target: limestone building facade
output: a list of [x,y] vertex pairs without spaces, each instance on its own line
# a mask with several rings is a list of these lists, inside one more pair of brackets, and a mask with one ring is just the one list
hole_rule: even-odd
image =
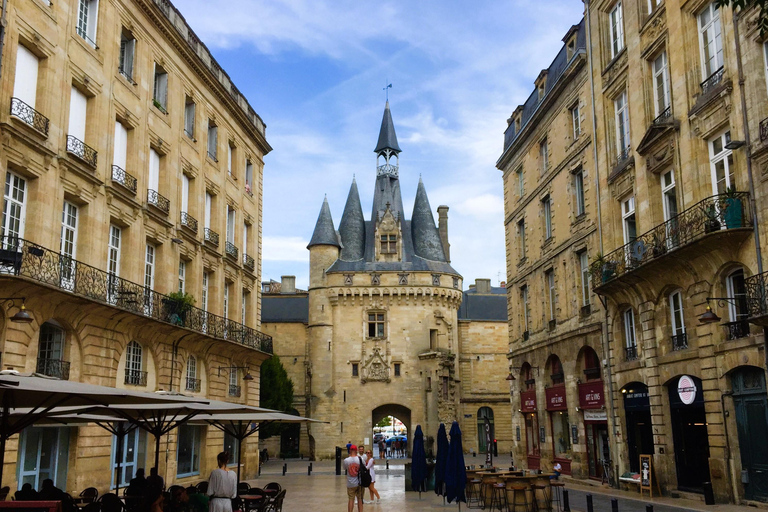
[[[459,419],[470,432],[476,432],[477,415],[492,415],[500,452],[511,449],[510,425],[505,414],[508,390],[505,369],[506,314],[503,294],[484,280],[479,289],[462,292],[462,277],[450,264],[447,206],[439,206],[437,226],[423,184],[420,180],[410,220],[406,215],[400,192],[399,148],[390,109],[387,103],[375,152],[377,156],[376,179],[370,220],[365,219],[356,182],[352,182],[337,231],[328,202],[324,201],[309,245],[310,283],[307,292],[297,291],[291,278],[282,280],[279,293],[275,284],[265,283],[265,310],[263,318],[265,332],[275,337],[275,350],[295,384],[296,410],[330,423],[313,425],[296,441],[283,443],[286,453],[300,452],[314,458],[333,458],[335,448],[351,441],[371,445],[374,425],[390,414],[404,422],[410,435],[419,423],[427,436],[435,437],[440,424]],[[484,450],[475,434],[466,436],[465,449]],[[461,308],[467,293],[472,297],[464,314]]]
[[[263,158],[270,150],[263,122],[169,0],[61,0],[12,2],[2,14],[5,28],[0,83],[0,175],[5,182],[0,248],[0,296],[19,298],[2,302],[2,368],[121,388],[173,391],[255,405],[259,403],[259,365],[271,354],[271,339],[259,329]],[[68,492],[95,485],[102,493],[114,486],[115,442],[103,429],[91,426],[26,430],[9,442],[4,476],[13,489],[28,481],[37,489],[46,477]],[[219,451],[234,444],[215,428],[186,426],[162,438],[159,473],[167,483],[193,483],[206,478]],[[127,437],[119,480],[125,485],[138,467],[148,470],[155,450],[141,431]],[[244,476],[257,473],[256,438],[244,448]],[[22,304],[35,320],[29,325],[9,321]]]

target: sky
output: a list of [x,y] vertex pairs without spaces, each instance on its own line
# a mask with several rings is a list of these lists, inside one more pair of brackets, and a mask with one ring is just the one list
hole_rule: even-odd
[[438,205],[448,205],[452,266],[464,277],[465,288],[477,278],[490,278],[495,286],[506,277],[502,175],[494,165],[502,151],[506,120],[533,90],[533,80],[554,58],[569,27],[579,22],[583,12],[583,2],[560,0],[518,1],[496,0],[391,0],[175,0],[175,5],[267,125],[266,136],[274,150],[265,157],[264,178],[262,280],[280,280],[281,275],[296,275],[298,288],[307,289],[309,277],[308,245],[324,196],[328,198],[337,230],[353,175],[357,180],[365,217],[369,219],[376,171],[375,147],[385,102],[385,86],[390,83],[389,101],[401,151],[399,173],[406,216],[410,218],[419,177],[423,178],[435,219]]

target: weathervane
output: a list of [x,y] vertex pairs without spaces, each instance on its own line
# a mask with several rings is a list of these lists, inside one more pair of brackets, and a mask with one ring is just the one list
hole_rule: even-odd
[[393,87],[391,83],[390,83],[383,88],[383,89],[386,93],[386,99],[388,102],[388,90]]

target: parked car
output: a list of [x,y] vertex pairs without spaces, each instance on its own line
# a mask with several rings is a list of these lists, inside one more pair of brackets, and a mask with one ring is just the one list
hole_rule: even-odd
[[385,435],[382,433],[375,433],[373,437],[373,441],[376,445],[377,444],[382,440],[385,440]]
[[392,442],[396,441],[397,440],[405,442],[407,442],[407,436],[405,435],[395,435],[386,440],[386,442],[387,446],[391,446]]

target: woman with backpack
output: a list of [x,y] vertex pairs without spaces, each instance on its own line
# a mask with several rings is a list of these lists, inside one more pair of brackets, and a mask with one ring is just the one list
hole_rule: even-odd
[[375,460],[373,456],[373,452],[369,450],[367,453],[367,458],[366,467],[370,473],[371,481],[370,485],[368,487],[370,494],[370,498],[373,503],[375,494],[376,498],[380,503],[380,496],[378,492],[375,488],[375,471],[374,467],[375,463]]

